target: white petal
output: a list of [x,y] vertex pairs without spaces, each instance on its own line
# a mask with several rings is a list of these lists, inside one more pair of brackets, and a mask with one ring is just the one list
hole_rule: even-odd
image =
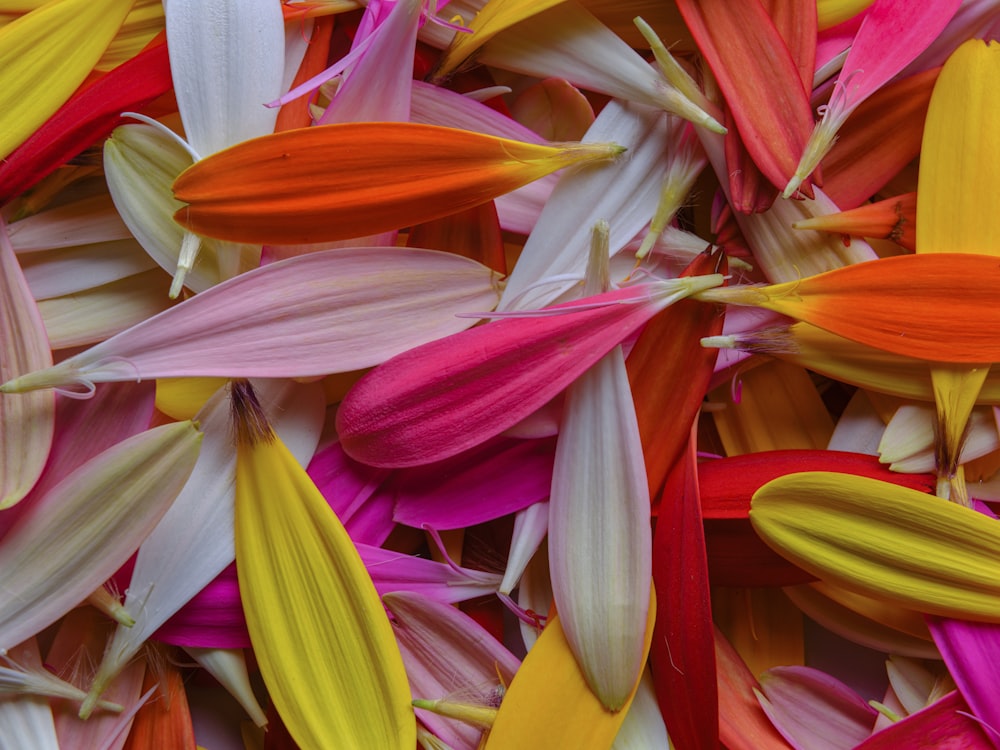
[[278,110],[263,106],[280,95],[284,62],[284,26],[280,5],[270,0],[170,0],[165,7],[167,35],[175,92],[188,141],[202,158],[244,140],[273,132]]

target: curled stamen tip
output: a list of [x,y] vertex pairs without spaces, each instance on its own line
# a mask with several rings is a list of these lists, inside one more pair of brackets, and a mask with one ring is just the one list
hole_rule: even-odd
[[170,299],[177,299],[183,287],[186,276],[189,269],[179,266],[178,267],[172,280],[172,282],[168,295]]

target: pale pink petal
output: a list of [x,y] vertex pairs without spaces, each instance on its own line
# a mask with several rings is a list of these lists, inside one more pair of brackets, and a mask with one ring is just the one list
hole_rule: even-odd
[[494,271],[468,259],[438,251],[397,248],[357,248],[319,252],[268,265],[222,283],[49,369],[4,385],[0,391],[78,384],[89,390],[93,383],[191,375],[235,377],[308,377],[369,367],[420,344],[470,327],[476,320],[456,315],[493,309],[496,299]]
[[763,694],[757,696],[763,709],[783,737],[799,750],[849,750],[869,736],[878,713],[852,690],[836,679],[818,670],[806,667],[775,667],[762,674],[759,680]]
[[57,395],[56,404],[56,432],[45,470],[25,501],[15,508],[0,514],[0,539],[17,519],[27,508],[35,504],[72,472],[100,453],[148,428],[154,407],[154,388],[152,384],[123,384],[105,389],[93,399],[74,399]]
[[398,0],[386,17],[372,33],[366,51],[350,69],[318,124],[371,121],[407,121],[410,117],[410,97],[413,61],[418,24],[421,14],[422,0]]
[[[0,509],[13,506],[26,496],[40,476],[51,448],[54,431],[54,394],[30,394],[27,398],[10,395],[0,395]],[[5,223],[0,218],[0,379],[5,381],[52,364],[49,342],[41,316],[20,268],[8,235]]]
[[409,591],[433,600],[449,604],[491,594],[496,591],[501,579],[499,575],[484,572],[458,566],[452,563],[442,563],[363,544],[357,544],[358,551],[371,576],[376,589],[380,595],[402,591]]
[[[438,699],[454,695],[453,700],[472,702],[491,700],[487,692],[492,686],[495,697],[503,697],[499,690],[512,679],[520,664],[519,660],[481,626],[456,608],[433,601],[412,593],[399,592],[384,595],[383,601],[392,616],[393,626],[406,667],[412,693],[415,698]],[[479,729],[418,709],[419,719],[440,738],[454,748],[475,748],[482,733]]]
[[865,16],[845,61],[832,96],[806,147],[795,175],[785,189],[784,197],[789,197],[818,164],[831,147],[841,126],[861,103],[905,68],[930,45],[946,26],[961,4],[961,0],[929,0],[922,2],[907,0],[877,0]]

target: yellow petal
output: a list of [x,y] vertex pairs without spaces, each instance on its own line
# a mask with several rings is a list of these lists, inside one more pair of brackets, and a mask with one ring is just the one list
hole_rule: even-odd
[[5,157],[29,136],[62,105],[87,77],[115,35],[133,4],[133,0],[53,0],[0,29],[0,157]]
[[1000,621],[1000,580],[996,575],[1000,561],[1000,523],[970,509],[916,491],[872,479],[825,472],[808,472],[788,475],[766,484],[753,496],[750,517],[756,532],[776,551],[818,577],[857,592],[925,613],[971,620]]
[[434,77],[439,79],[448,77],[452,73],[474,52],[498,33],[522,21],[559,4],[562,0],[489,0],[468,25],[470,32],[456,32],[454,39],[442,56],[434,72]]
[[[1000,72],[1000,45],[973,40],[962,45],[948,60],[938,78],[929,105],[922,146],[917,213],[917,252],[972,252],[1000,255],[1000,212],[996,212],[992,195],[1000,173],[1000,144],[993,135],[993,126],[1000,114],[1000,105],[991,84]],[[969,501],[958,457],[969,416],[988,372],[988,365],[971,368],[937,365],[930,369],[938,416],[938,495],[967,505]]]
[[350,538],[313,483],[277,437],[248,444],[240,440],[237,459],[235,524],[237,570],[249,632],[264,681],[281,717],[299,746],[310,748],[368,748],[412,750],[416,740],[411,698],[403,663],[388,620],[370,578]]
[[[557,616],[553,616],[528,654],[507,690],[486,744],[486,750],[522,750],[526,748],[572,748],[576,750],[605,750],[611,747],[635,694],[635,688],[621,710],[613,713],[607,710],[592,692],[571,651]],[[655,597],[651,597],[644,650],[648,654],[655,615]]]
[[958,252],[1000,255],[1000,211],[996,210],[995,191],[1000,179],[1000,139],[996,138],[996,124],[1000,118],[1000,98],[996,97],[995,83],[1000,77],[1000,43],[971,40],[959,47],[943,67],[935,85],[927,115],[920,158],[917,211],[917,252]]

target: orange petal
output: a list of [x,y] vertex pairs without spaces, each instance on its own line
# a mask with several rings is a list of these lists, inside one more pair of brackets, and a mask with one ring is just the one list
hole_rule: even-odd
[[915,247],[916,207],[917,194],[912,192],[838,213],[794,222],[793,227],[797,229],[809,229],[862,237],[883,238],[892,240],[912,251]]
[[405,122],[365,122],[296,129],[252,139],[201,160],[183,172],[174,183],[175,198],[188,204],[173,216],[182,226],[198,234],[242,242],[288,244],[334,241],[370,235],[435,219],[481,204],[571,164],[610,158],[624,150],[615,144],[532,144],[456,129]]
[[991,256],[954,253],[934,253],[892,257],[856,264],[792,282],[760,287],[728,287],[709,290],[696,295],[699,300],[761,307],[799,319],[856,342],[901,355],[933,361],[963,363],[1000,362],[1000,340],[994,334],[1000,324],[1000,309],[995,305],[997,285],[1000,281],[1000,260]]

